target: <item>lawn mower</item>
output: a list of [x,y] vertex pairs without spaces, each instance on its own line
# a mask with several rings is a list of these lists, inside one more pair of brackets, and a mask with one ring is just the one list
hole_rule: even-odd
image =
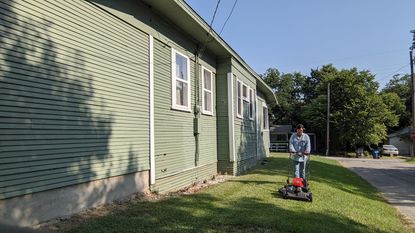
[[[287,180],[285,185],[278,190],[281,194],[284,199],[293,199],[307,201],[312,202],[313,198],[312,194],[310,191],[309,184],[308,180],[309,180],[310,173],[309,169],[310,157],[308,154],[307,158],[305,179],[296,177],[293,176],[295,163],[294,159],[293,161],[294,156],[307,156],[300,153],[290,153],[289,157],[288,174]],[[290,183],[290,177],[292,177],[292,181]]]

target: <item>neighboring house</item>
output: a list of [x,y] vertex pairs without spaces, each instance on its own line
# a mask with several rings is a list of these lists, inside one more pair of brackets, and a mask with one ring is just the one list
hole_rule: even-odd
[[[290,125],[274,125],[270,127],[270,151],[281,152],[288,152],[289,150],[289,141],[292,134],[297,133],[294,131],[293,133],[293,127]],[[316,151],[316,137],[315,133],[310,133],[306,132],[308,136],[309,134],[311,145],[311,152],[315,153]]]
[[410,127],[406,127],[394,133],[388,135],[388,144],[393,145],[398,148],[400,156],[401,155],[410,155],[411,140],[410,137]]
[[236,175],[254,166],[258,160],[269,154],[268,106],[277,104],[274,93],[253,70],[183,1],[147,0],[127,1],[95,0],[91,1],[0,1],[0,209],[0,219],[12,224],[31,225],[60,216],[76,213],[83,209],[126,197],[138,192],[153,191],[162,193],[182,188],[220,173]]
[[317,151],[316,135],[315,133],[310,133],[306,132],[310,139],[311,145],[311,151],[312,153],[316,153]]
[[292,132],[292,126],[290,125],[274,125],[270,127],[270,151],[277,151],[288,152],[289,148],[289,140],[291,136]]

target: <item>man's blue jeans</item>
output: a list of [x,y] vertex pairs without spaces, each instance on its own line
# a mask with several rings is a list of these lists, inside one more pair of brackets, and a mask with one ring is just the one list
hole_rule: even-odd
[[305,160],[301,162],[297,161],[293,161],[294,165],[294,174],[296,178],[301,178],[305,179],[306,177],[305,178],[306,171],[306,167],[307,159],[303,159]]

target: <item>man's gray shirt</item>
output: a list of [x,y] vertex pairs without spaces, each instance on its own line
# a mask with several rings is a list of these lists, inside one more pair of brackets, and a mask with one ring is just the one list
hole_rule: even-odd
[[[289,142],[289,146],[290,152],[297,153],[297,152],[301,152],[301,154],[306,153],[310,153],[311,148],[310,139],[308,135],[304,133],[300,136],[297,135],[297,133],[293,133],[295,134],[292,134]],[[296,161],[303,162],[304,160],[304,156],[302,156],[294,155],[293,158]]]

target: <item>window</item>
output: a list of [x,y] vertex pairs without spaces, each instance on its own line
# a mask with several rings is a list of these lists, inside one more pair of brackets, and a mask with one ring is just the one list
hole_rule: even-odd
[[243,99],[247,101],[248,101],[248,88],[244,83],[243,86],[243,92],[242,90],[243,95]]
[[263,130],[267,130],[269,129],[268,114],[268,108],[265,106],[263,106]]
[[254,91],[254,90],[250,88],[249,89],[249,119],[252,120],[254,119],[254,93],[253,95]]
[[242,91],[242,82],[238,80],[237,83],[237,116],[238,118],[242,118],[243,109],[241,108],[243,108]]
[[273,142],[287,142],[288,140],[287,134],[279,133],[275,133],[271,132],[270,135],[270,141]]
[[189,58],[173,49],[172,50],[172,108],[175,109],[187,111],[190,111],[190,65]]
[[212,84],[213,84],[212,80],[213,76],[211,71],[207,70],[206,68],[202,68],[202,77],[203,81],[202,84],[203,94],[202,98],[203,98],[202,102],[203,106],[203,111],[202,111],[204,114],[213,115],[213,91]]

